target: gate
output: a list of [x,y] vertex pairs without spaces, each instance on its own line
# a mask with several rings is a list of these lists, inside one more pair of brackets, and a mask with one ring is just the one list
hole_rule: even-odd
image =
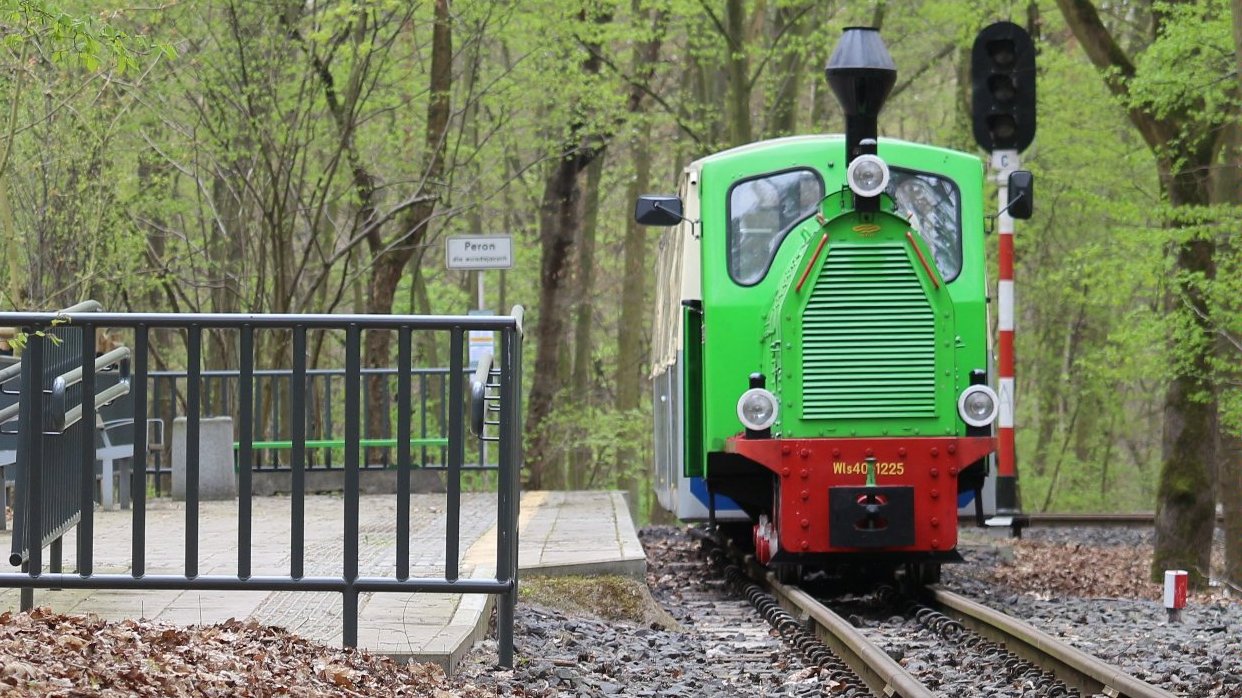
[[[339,592],[342,596],[342,643],[357,646],[359,593],[477,593],[497,596],[499,663],[512,667],[514,606],[517,592],[519,471],[521,467],[520,402],[522,351],[522,308],[516,306],[509,316],[253,315],[93,312],[97,306],[78,306],[55,313],[0,313],[0,326],[20,327],[25,336],[17,420],[17,479],[12,562],[21,572],[0,572],[0,587],[28,589],[72,589]],[[223,335],[236,340],[236,406],[238,515],[236,574],[199,574],[199,446],[205,333],[219,346]],[[363,342],[375,333],[387,333],[396,340],[395,463],[397,485],[395,575],[366,577],[359,572],[359,478],[366,441],[362,438]],[[148,385],[153,336],[179,339],[177,346],[159,346],[162,360],[185,358],[185,554],[180,573],[147,572]],[[289,431],[288,466],[291,473],[289,574],[252,575],[252,467],[256,452],[255,425],[271,415],[256,415],[256,338],[291,347],[287,401]],[[414,334],[448,346],[444,462],[447,505],[444,577],[410,576],[410,479],[416,442],[411,394]],[[306,475],[308,452],[307,417],[308,354],[313,344],[319,356],[334,355],[342,362],[343,486],[342,557],[340,575],[306,576]],[[130,412],[134,461],[130,470],[132,544],[128,575],[94,571],[93,506],[96,471],[95,426],[103,405],[122,397]],[[461,501],[467,428],[482,441],[495,442],[497,538],[493,578],[460,578]],[[497,355],[483,357],[467,391],[466,335],[472,330],[500,333]],[[77,526],[76,573],[60,571],[59,536]],[[103,327],[126,341],[96,357],[94,337]],[[43,548],[51,544],[51,570],[44,571]],[[12,414],[0,424],[12,432]]]

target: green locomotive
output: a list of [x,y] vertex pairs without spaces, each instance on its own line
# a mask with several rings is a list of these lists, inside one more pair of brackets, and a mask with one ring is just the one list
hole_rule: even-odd
[[760,561],[823,567],[845,562],[937,565],[956,558],[958,492],[979,490],[995,442],[991,428],[998,412],[998,397],[989,385],[989,332],[984,235],[984,171],[979,157],[932,146],[876,137],[876,116],[896,77],[891,59],[874,29],[847,29],[826,71],[847,115],[847,134],[782,138],[738,147],[700,159],[684,168],[677,196],[642,196],[635,207],[639,223],[671,226],[661,242],[654,333],[653,382],[655,393],[656,487],[662,505],[684,519],[750,518]]

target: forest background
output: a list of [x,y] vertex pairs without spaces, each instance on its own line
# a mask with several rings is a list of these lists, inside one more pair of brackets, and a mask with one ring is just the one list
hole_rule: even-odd
[[[898,67],[897,85],[879,121],[880,134],[979,153],[970,136],[969,48],[981,27],[1004,18],[1026,26],[1038,44],[1038,135],[1022,162],[1037,175],[1036,215],[1016,233],[1018,459],[1026,510],[1161,511],[1168,548],[1202,551],[1203,520],[1223,504],[1234,540],[1242,541],[1242,260],[1235,242],[1241,211],[1242,0],[902,0],[451,0],[180,0],[132,5],[122,0],[0,0],[0,287],[5,308],[47,310],[93,297],[116,311],[462,313],[476,306],[474,273],[444,269],[444,237],[478,232],[513,235],[515,264],[508,272],[486,272],[487,308],[503,313],[516,303],[527,307],[528,486],[628,489],[644,514],[650,506],[649,308],[659,231],[634,225],[631,205],[639,192],[674,190],[680,167],[711,152],[763,138],[843,130],[843,120],[821,70],[844,26],[879,26]],[[377,332],[364,349],[369,365],[393,365],[395,349]],[[275,340],[258,345],[262,365],[287,365],[288,344]],[[234,362],[236,347],[223,340],[206,347],[208,367]],[[446,365],[447,346],[422,341],[416,359],[426,365]],[[1242,579],[1242,552],[1233,553],[1233,579]],[[1208,569],[1201,552],[1191,552],[1189,566]]]

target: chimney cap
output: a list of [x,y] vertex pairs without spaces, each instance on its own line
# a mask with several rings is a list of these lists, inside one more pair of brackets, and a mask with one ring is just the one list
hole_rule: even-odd
[[846,116],[862,116],[875,118],[883,106],[896,80],[896,66],[876,28],[868,27],[847,27],[828,61],[825,70],[829,82]]

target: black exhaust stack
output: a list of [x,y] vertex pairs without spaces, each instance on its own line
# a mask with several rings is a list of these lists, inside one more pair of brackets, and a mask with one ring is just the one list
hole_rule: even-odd
[[[896,67],[877,29],[866,27],[847,27],[826,66],[825,73],[846,117],[846,167],[860,154],[876,154],[877,117],[895,83]],[[857,209],[878,210],[878,196],[869,201],[859,198]]]

